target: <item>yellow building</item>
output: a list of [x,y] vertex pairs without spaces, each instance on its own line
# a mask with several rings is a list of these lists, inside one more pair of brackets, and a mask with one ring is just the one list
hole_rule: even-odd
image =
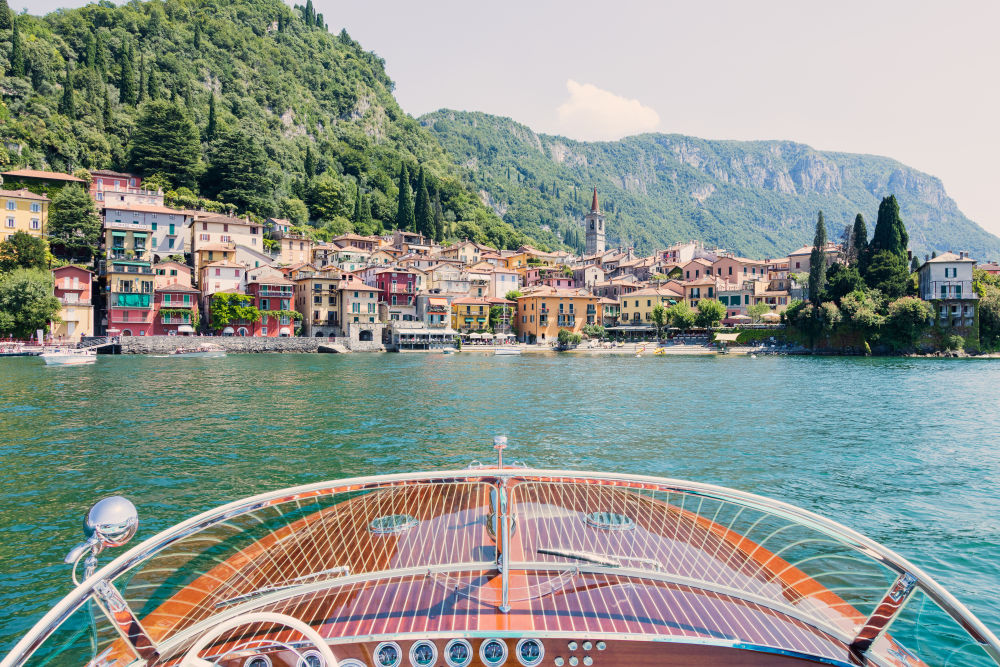
[[515,315],[515,327],[520,341],[532,343],[543,343],[556,340],[560,329],[566,329],[579,334],[586,324],[603,324],[603,306],[598,297],[584,289],[558,289],[544,286],[531,289],[527,293],[517,299],[517,309]]
[[340,270],[331,267],[324,270],[315,270],[310,266],[294,272],[291,278],[295,282],[294,295],[294,308],[302,314],[303,337],[323,337],[336,336],[340,331],[339,286],[344,275]]
[[0,190],[0,211],[2,215],[3,223],[0,229],[0,240],[6,240],[18,232],[24,232],[36,237],[42,237],[47,229],[48,210],[50,201],[47,196],[37,194],[25,189],[19,190]]
[[641,326],[655,326],[652,317],[652,311],[658,305],[668,308],[684,299],[683,293],[665,285],[654,287],[649,287],[637,290],[619,299],[620,309],[620,321],[622,325]]
[[489,315],[491,304],[486,298],[477,298],[466,297],[456,299],[451,303],[452,329],[459,331],[475,331],[488,328]]

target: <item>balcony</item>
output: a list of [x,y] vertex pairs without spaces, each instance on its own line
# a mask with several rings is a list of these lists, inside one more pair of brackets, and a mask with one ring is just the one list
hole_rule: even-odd
[[955,281],[929,281],[920,285],[920,295],[923,300],[973,300],[978,298],[972,288],[972,281]]
[[416,290],[412,286],[400,285],[391,285],[388,289],[388,294],[414,294]]
[[[104,225],[106,229],[120,229],[133,230],[152,231],[152,224],[147,222],[119,221],[108,221],[106,220]],[[110,208],[114,208],[112,205]]]
[[110,295],[108,306],[115,308],[151,308],[151,293],[125,292],[115,292]]
[[292,292],[291,288],[261,287],[257,294],[262,297],[273,297],[292,298]]
[[75,295],[67,295],[59,298],[60,303],[65,306],[91,306],[92,304],[91,300],[87,299],[80,299],[79,296],[74,294]]
[[173,325],[190,324],[190,319],[181,317],[173,316],[175,317],[165,317],[161,318],[161,323],[167,325]]
[[123,247],[112,247],[108,252],[108,259],[114,260],[135,261],[144,261],[146,250],[144,247],[140,248],[135,248],[130,250]]
[[154,272],[152,268],[148,266],[143,266],[119,264],[112,264],[112,266],[108,273],[118,273],[137,274],[152,275]]

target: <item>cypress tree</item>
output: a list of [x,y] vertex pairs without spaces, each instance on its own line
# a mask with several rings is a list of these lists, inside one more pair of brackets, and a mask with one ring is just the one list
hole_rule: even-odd
[[0,30],[7,30],[12,29],[13,25],[12,13],[8,5],[7,0],[0,0]]
[[911,272],[916,272],[920,267],[920,263],[916,255],[914,255],[911,260],[910,268]]
[[433,213],[434,223],[434,240],[438,242],[442,241],[444,236],[444,219],[439,190],[435,187],[434,194],[434,209]]
[[822,211],[819,211],[814,239],[813,248],[810,257],[809,290],[809,300],[816,306],[820,305],[821,296],[825,287],[826,273],[826,264],[825,249],[827,242],[827,238]]
[[359,220],[361,227],[367,230],[372,227],[372,223],[371,208],[369,198],[367,195],[362,195],[361,200],[360,218]]
[[195,50],[200,50],[201,46],[201,29],[200,18],[196,18],[194,28],[193,41],[193,45]]
[[414,213],[415,221],[415,227],[417,232],[429,238],[433,238],[433,213],[426,183],[424,168],[421,165],[418,175],[418,181],[416,189],[416,200]]
[[356,188],[356,194],[354,210],[352,220],[356,224],[361,221],[361,214],[362,200],[361,187],[359,183]]
[[313,4],[312,0],[308,0],[304,9],[304,19],[308,26],[312,26],[315,22],[315,13]]
[[10,61],[10,75],[20,77],[25,76],[25,60],[23,46],[19,33],[17,17],[12,20],[12,43]]
[[63,114],[71,120],[75,120],[75,104],[72,75],[69,64],[67,62],[66,72],[63,84],[63,90],[58,109],[59,113]]
[[95,40],[94,67],[103,79],[105,77],[107,70],[106,52],[103,32],[98,32]]
[[400,170],[398,182],[398,195],[397,212],[395,223],[397,229],[406,230],[413,230],[415,217],[410,186],[408,180],[408,175],[405,163],[402,163]]
[[323,17],[322,13],[317,13],[316,15],[315,22],[315,26],[321,28],[324,26]]
[[305,157],[304,160],[304,171],[308,179],[316,176],[316,161],[311,149],[311,144],[307,144]]
[[140,55],[139,78],[139,83],[137,99],[139,103],[145,100],[147,91],[146,67],[145,62],[145,54],[143,51]]
[[149,72],[147,82],[148,94],[148,98],[153,101],[160,99],[161,95],[160,81],[159,77],[158,70],[155,66],[151,66]]
[[103,107],[102,118],[105,126],[108,126],[111,122],[112,117],[111,112],[111,107],[110,96],[108,90],[107,85],[102,83],[101,85],[103,90]]
[[859,272],[863,272],[867,264],[867,255],[868,239],[866,223],[861,213],[858,213],[855,218],[852,235],[852,247],[849,249],[854,261],[858,263]]
[[881,251],[886,250],[898,255],[905,263],[907,254],[908,234],[900,216],[898,203],[894,195],[890,195],[882,200],[880,204],[876,226],[869,248],[870,257]]
[[210,94],[209,111],[205,134],[206,141],[211,141],[215,138],[217,131],[217,124],[216,109],[215,96],[214,91]]
[[96,41],[93,32],[87,32],[85,40],[85,57],[84,62],[86,67],[90,69],[94,69],[96,65]]
[[137,93],[135,85],[135,74],[134,70],[131,43],[127,43],[123,45],[120,67],[121,67],[119,87],[120,95],[120,103],[124,104],[135,105],[137,101]]

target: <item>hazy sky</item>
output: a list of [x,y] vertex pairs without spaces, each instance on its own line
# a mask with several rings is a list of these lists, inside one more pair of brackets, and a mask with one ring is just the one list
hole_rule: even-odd
[[[538,130],[583,139],[608,139],[645,131],[676,132],[717,139],[789,139],[821,149],[886,155],[941,178],[963,212],[994,233],[1000,234],[1000,197],[995,196],[1000,157],[997,70],[1000,65],[1000,2],[842,0],[838,2],[776,1],[503,0],[497,3],[468,0],[391,1],[361,0],[313,0],[334,33],[345,27],[356,40],[385,59],[402,107],[414,116],[444,107],[507,115]],[[13,0],[10,5],[41,13],[68,4],[59,0]]]

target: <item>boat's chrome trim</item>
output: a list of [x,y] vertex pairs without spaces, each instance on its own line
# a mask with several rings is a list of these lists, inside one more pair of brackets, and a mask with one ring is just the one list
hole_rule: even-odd
[[[419,472],[360,477],[314,483],[268,492],[233,502],[202,513],[150,537],[106,565],[74,589],[45,614],[0,662],[0,667],[21,666],[56,628],[86,601],[99,581],[111,581],[173,544],[188,536],[237,516],[282,503],[348,492],[371,490],[416,484],[475,483],[497,484],[503,479],[509,487],[525,482],[582,483],[700,496],[756,509],[811,528],[858,551],[900,575],[908,572],[917,578],[917,586],[967,632],[977,644],[1000,665],[1000,640],[960,602],[925,572],[895,552],[843,525],[807,510],[762,496],[710,484],[640,475],[512,468],[482,468],[437,472]],[[653,573],[643,572],[643,576],[651,577]]]

